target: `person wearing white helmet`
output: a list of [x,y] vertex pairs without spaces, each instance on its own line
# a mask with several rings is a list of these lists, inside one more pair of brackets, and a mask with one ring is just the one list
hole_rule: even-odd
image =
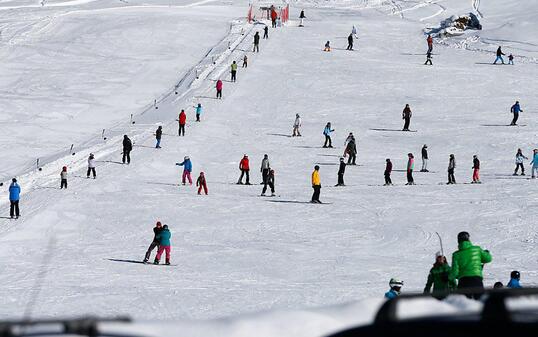
[[191,176],[192,168],[192,163],[189,157],[190,156],[185,156],[183,162],[181,163],[176,163],[176,165],[181,166],[185,167],[184,168],[182,176],[182,184],[185,185],[186,183],[186,179],[188,179],[190,185],[192,185],[192,180]]
[[395,278],[391,278],[389,282],[390,291],[389,289],[389,291],[385,293],[385,298],[389,299],[393,299],[399,296],[401,291],[401,287],[403,286],[403,281],[400,280]]

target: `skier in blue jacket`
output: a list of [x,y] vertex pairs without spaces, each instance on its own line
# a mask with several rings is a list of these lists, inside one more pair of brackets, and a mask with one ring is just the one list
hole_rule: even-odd
[[515,126],[513,125],[517,125],[516,123],[518,119],[519,115],[520,112],[524,112],[523,111],[520,106],[519,101],[516,101],[514,105],[511,108],[511,113],[513,113],[513,119],[510,125]]
[[202,113],[203,109],[202,110],[202,106],[199,102],[198,105],[195,107],[196,119],[197,122],[200,122],[200,117]]
[[536,174],[538,174],[538,149],[534,149],[533,152],[533,159],[530,164],[532,165],[532,179],[534,179],[536,178]]
[[12,218],[16,217],[17,219],[20,217],[19,206],[20,194],[21,190],[15,178],[13,178],[11,184],[9,188],[10,212],[10,217]]
[[185,185],[186,183],[186,177],[188,180],[190,185],[192,185],[192,180],[191,176],[192,168],[192,162],[191,162],[189,157],[185,155],[184,160],[182,163],[176,163],[176,165],[181,166],[185,167],[184,168],[182,176],[182,184]]
[[403,285],[403,281],[398,280],[398,279],[391,278],[389,282],[390,289],[389,291],[385,293],[385,298],[389,299],[393,299],[399,296],[400,294],[401,288]]
[[323,135],[325,136],[325,142],[323,146],[323,148],[328,148],[326,147],[332,148],[332,141],[330,135],[331,133],[335,131],[335,130],[331,128],[331,124],[332,123],[328,122],[325,127],[323,131]]
[[507,288],[522,288],[522,287],[519,282],[520,282],[520,272],[518,271],[512,271],[510,277],[511,278],[507,285]]

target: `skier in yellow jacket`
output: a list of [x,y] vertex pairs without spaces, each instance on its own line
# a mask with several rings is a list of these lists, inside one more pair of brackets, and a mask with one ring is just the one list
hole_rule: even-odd
[[320,195],[321,185],[319,173],[319,167],[320,166],[316,165],[312,174],[312,186],[314,190],[314,194],[313,192],[311,203],[322,203],[319,199]]

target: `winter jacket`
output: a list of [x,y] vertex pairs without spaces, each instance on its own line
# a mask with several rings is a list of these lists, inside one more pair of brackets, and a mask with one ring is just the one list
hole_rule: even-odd
[[446,292],[456,288],[456,284],[454,280],[449,280],[451,269],[448,263],[435,263],[430,270],[425,288],[424,289],[424,293],[430,293],[433,284],[433,292]]
[[483,265],[492,261],[492,257],[488,250],[484,250],[478,246],[473,246],[470,241],[464,241],[458,244],[458,250],[453,253],[452,258],[451,279],[459,279],[463,277],[483,277],[482,270],[483,272]]
[[206,181],[205,176],[200,175],[197,179],[196,184],[196,186],[206,186]]
[[433,38],[430,36],[429,35],[427,39],[427,43],[430,47],[433,43]]
[[300,117],[296,117],[294,124],[295,127],[297,127],[301,126],[301,119]]
[[329,136],[331,132],[335,131],[333,130],[331,130],[331,128],[327,126],[324,129],[323,134],[327,136]]
[[185,125],[186,123],[186,115],[184,111],[182,111],[179,115],[179,124],[181,125]]
[[480,169],[480,162],[478,158],[474,158],[473,161],[473,169]]
[[412,112],[410,108],[409,107],[405,107],[402,113],[402,118],[406,119],[407,118],[411,118],[412,114]]
[[124,137],[123,142],[123,151],[126,152],[130,152],[132,149],[132,144],[131,140],[127,137]]
[[534,167],[538,167],[538,151],[535,155],[534,153],[533,159],[530,164],[533,164]]
[[315,186],[320,186],[321,184],[320,179],[319,172],[318,170],[314,170],[312,174],[312,185]]
[[67,179],[67,171],[61,171],[61,175],[60,173],[61,179]]
[[272,171],[270,171],[267,177],[267,183],[274,186],[275,182],[274,172],[272,173],[270,172]]
[[237,63],[232,63],[231,66],[231,71],[233,72],[237,71],[238,66]]
[[414,170],[414,158],[409,158],[407,166],[407,171],[411,171]]
[[497,50],[496,54],[498,57],[502,55],[506,55],[503,53],[502,54],[501,48],[500,46]]
[[455,158],[450,158],[449,161],[448,170],[452,170],[456,168],[456,163]]
[[345,173],[346,163],[343,161],[341,161],[339,167],[338,174],[343,174]]
[[346,149],[346,153],[355,155],[357,153],[355,141],[353,140],[352,140],[347,144]]
[[276,20],[278,16],[277,12],[273,9],[272,11],[271,9],[271,18],[274,22]]
[[16,201],[20,200],[20,194],[21,190],[19,185],[15,182],[12,182],[9,188],[9,200],[12,201]]
[[191,163],[190,159],[186,159],[181,163],[176,163],[176,165],[180,166],[184,166],[184,170],[190,172],[192,172],[192,161]]
[[153,241],[158,243],[159,242],[158,235],[162,232],[163,228],[161,227],[154,227],[153,230],[154,234],[154,238]]
[[268,158],[264,158],[262,161],[261,166],[261,170],[262,172],[265,168],[266,169],[268,170],[270,167],[269,159]]
[[88,159],[88,168],[95,168],[95,159],[90,157]]
[[392,162],[388,162],[387,161],[385,170],[384,174],[386,175],[390,175],[392,170]]
[[518,113],[523,111],[521,109],[519,103],[514,104],[511,108],[511,112],[514,113]]
[[423,147],[421,153],[422,151],[421,155],[422,153],[422,159],[428,159],[428,157],[427,148],[425,147]]
[[399,296],[399,292],[396,291],[392,289],[385,293],[385,298],[389,299],[393,299]]
[[195,113],[196,111],[196,115],[197,113],[198,115],[202,114],[202,106],[197,106],[196,109]]
[[156,235],[156,237],[158,241],[160,246],[169,246],[171,245],[170,241],[171,235],[171,231],[170,233],[169,229],[164,229],[164,227],[160,233]]
[[517,279],[511,278],[507,285],[507,288],[522,288],[522,287]]
[[260,40],[260,37],[257,31],[256,34],[254,36],[254,44],[257,45],[258,45]]
[[525,159],[529,159],[522,154],[518,153],[517,155],[516,153],[516,164],[521,164],[523,163]]
[[249,159],[244,157],[240,162],[239,169],[242,170],[249,170]]
[[301,11],[299,18],[306,18],[304,12],[305,11]]
[[155,133],[156,137],[157,140],[158,138],[158,140],[162,138],[162,128],[158,128]]
[[219,79],[216,84],[216,89],[220,91],[221,89],[222,91],[223,86],[223,82]]

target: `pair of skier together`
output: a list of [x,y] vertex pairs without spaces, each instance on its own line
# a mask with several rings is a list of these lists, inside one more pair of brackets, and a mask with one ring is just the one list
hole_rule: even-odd
[[143,262],[146,263],[149,261],[152,251],[157,247],[157,254],[154,261],[154,264],[159,264],[161,257],[163,252],[166,252],[165,261],[165,265],[170,265],[171,243],[170,241],[171,237],[171,233],[167,225],[162,225],[160,221],[158,221],[153,229],[154,235],[153,239],[145,255]]
[[[190,185],[192,185],[192,180],[191,175],[193,167],[189,156],[185,156],[183,162],[174,164],[177,166],[183,166],[182,180],[182,184],[186,186],[187,179]],[[208,195],[208,190],[207,183],[204,172],[200,172],[196,182],[196,186],[198,187],[198,194],[200,195],[203,189],[205,195]]]

